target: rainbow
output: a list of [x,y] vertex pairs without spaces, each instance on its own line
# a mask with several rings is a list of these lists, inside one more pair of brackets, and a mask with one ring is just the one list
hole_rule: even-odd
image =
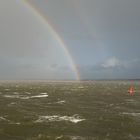
[[24,6],[25,6],[33,13],[37,16],[39,20],[41,20],[42,23],[48,28],[50,32],[59,44],[65,53],[67,57],[72,70],[73,70],[75,77],[76,80],[80,80],[80,74],[76,65],[69,51],[67,46],[64,41],[57,32],[54,28],[49,22],[47,16],[45,15],[38,9],[37,8],[36,6],[27,0],[23,0],[23,2]]

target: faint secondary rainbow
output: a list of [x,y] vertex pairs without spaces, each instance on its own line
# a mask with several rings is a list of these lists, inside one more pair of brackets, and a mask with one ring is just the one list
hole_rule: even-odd
[[53,27],[49,22],[46,15],[42,14],[32,3],[27,0],[23,0],[23,4],[33,12],[31,13],[34,13],[43,23],[44,24],[47,26],[50,32],[59,44],[64,51],[68,59],[70,65],[74,73],[76,80],[80,80],[80,74],[76,65],[73,59],[72,58],[72,57],[69,52],[67,45],[65,44],[63,40]]

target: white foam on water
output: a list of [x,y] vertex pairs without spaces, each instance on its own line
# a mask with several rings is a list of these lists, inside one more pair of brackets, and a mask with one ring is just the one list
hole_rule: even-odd
[[6,121],[8,119],[3,118],[5,117],[0,116],[0,120],[2,120]]
[[18,95],[4,95],[4,97],[9,98],[20,98],[20,96]]
[[63,138],[63,135],[56,137],[55,140],[59,140],[59,139]]
[[55,140],[64,139],[68,139],[69,138],[71,140],[85,140],[85,138],[80,136],[65,136],[61,135],[57,137],[56,136]]
[[19,125],[22,123],[18,122],[12,122],[9,124],[14,124]]
[[55,103],[59,104],[62,104],[66,102],[65,100],[62,100]]
[[11,121],[2,116],[0,116],[0,121],[2,121],[11,122]]
[[22,123],[18,122],[14,124],[20,125]]
[[36,95],[34,96],[30,96],[20,97],[20,99],[28,99],[37,98],[41,98],[48,97],[48,95]]
[[31,98],[41,98],[48,97],[48,95],[38,95],[34,96],[29,97]]
[[132,99],[126,99],[125,101],[129,103],[138,103],[136,100]]
[[25,92],[25,93],[30,95],[32,93],[29,92]]
[[5,91],[9,91],[11,89],[5,89]]
[[12,102],[9,104],[14,105],[16,104],[16,102]]
[[76,114],[72,116],[61,116],[57,115],[49,116],[39,116],[39,119],[34,122],[36,123],[49,122],[62,121],[68,121],[73,123],[77,123],[86,120],[82,118],[81,119],[79,115]]
[[15,103],[17,102],[12,102],[6,105],[10,107],[17,104]]
[[129,134],[128,137],[135,140],[140,140],[140,137],[139,136],[135,136],[131,134]]
[[28,96],[21,96],[23,97],[19,97],[19,99],[24,99],[22,100],[30,99],[30,97]]
[[130,102],[134,102],[136,100],[132,99],[126,99],[126,101]]
[[112,104],[109,104],[110,107],[114,106],[113,102]]
[[31,98],[27,96],[15,95],[4,95],[4,97],[8,98],[21,99],[28,99]]
[[46,93],[39,93],[42,95],[49,95]]
[[121,114],[126,115],[130,115],[136,117],[140,117],[140,113],[139,112],[137,113],[132,112],[134,113],[124,112]]
[[133,99],[126,99],[126,103],[137,105],[139,104],[139,101],[137,101]]
[[19,93],[18,92],[14,92],[13,94],[18,95]]
[[28,99],[37,98],[41,98],[48,97],[48,95],[46,94],[42,95],[38,94],[40,95],[30,96],[25,96],[21,95],[17,94],[19,95],[15,94],[13,95],[4,95],[4,97],[9,98],[13,98],[24,99],[24,100]]
[[22,123],[18,122],[14,122],[9,120],[2,116],[0,116],[0,121],[4,121],[10,123],[8,124],[13,124],[20,125]]
[[80,136],[70,136],[70,139],[73,140],[84,140],[86,139]]

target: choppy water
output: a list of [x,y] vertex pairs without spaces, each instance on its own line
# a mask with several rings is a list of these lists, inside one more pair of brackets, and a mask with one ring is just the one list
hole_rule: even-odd
[[133,82],[134,88],[137,87],[137,92],[132,95],[128,95],[127,91],[131,82],[127,81],[89,81],[87,82],[0,82],[0,140],[139,140],[140,138],[140,81]]

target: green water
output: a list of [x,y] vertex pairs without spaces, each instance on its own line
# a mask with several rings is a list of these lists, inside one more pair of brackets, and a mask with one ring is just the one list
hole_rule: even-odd
[[[139,140],[140,138],[140,82],[138,81],[133,82],[125,81],[100,81],[66,82],[33,82],[0,82],[0,140]],[[130,95],[126,92],[129,88],[130,83],[133,83],[133,87],[137,89],[134,95]]]

